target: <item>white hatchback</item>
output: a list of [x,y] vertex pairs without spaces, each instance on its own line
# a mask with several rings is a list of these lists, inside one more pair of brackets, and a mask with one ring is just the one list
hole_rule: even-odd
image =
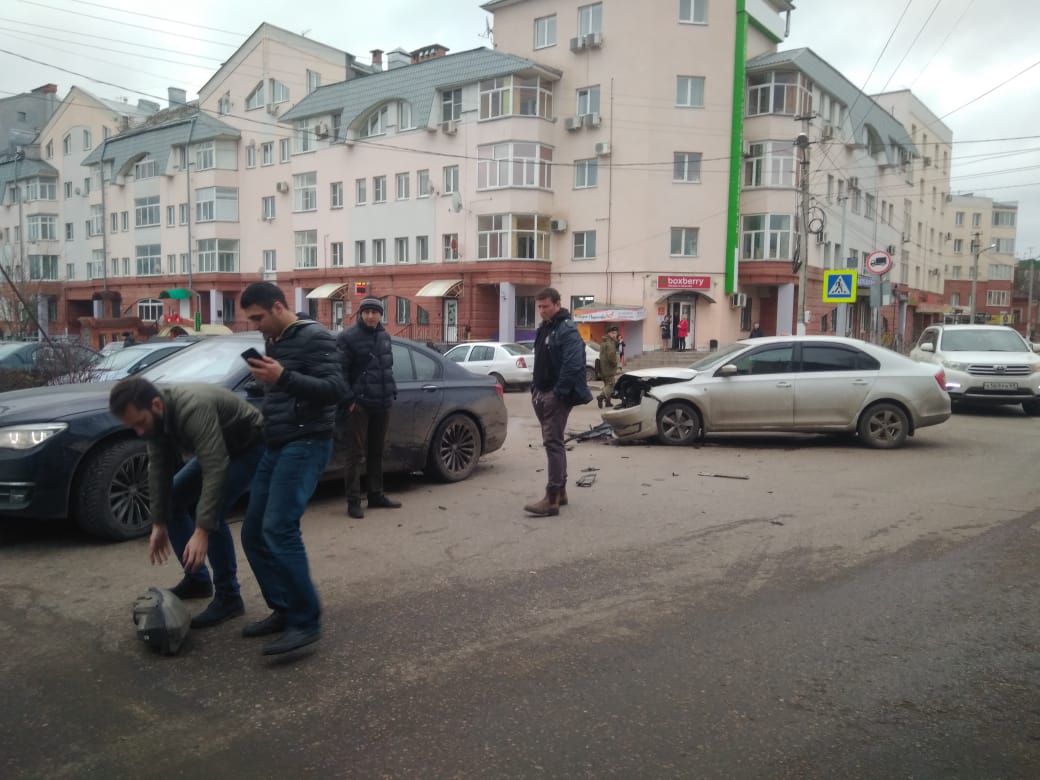
[[468,342],[454,347],[445,354],[446,358],[474,374],[493,376],[503,389],[512,386],[529,386],[533,380],[534,354],[530,348],[517,343],[489,342]]

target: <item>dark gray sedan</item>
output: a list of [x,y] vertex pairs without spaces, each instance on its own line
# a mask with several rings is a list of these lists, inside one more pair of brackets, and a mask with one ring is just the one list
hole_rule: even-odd
[[[0,516],[51,519],[72,516],[87,532],[109,539],[127,539],[146,534],[150,527],[147,490],[147,463],[144,443],[107,412],[111,382],[66,385],[0,393]],[[507,415],[500,386],[491,378],[472,375],[434,351],[414,342],[394,338],[394,373],[399,393],[393,409],[384,458],[385,471],[422,472],[448,483],[468,478],[475,469],[481,455],[500,449],[506,437]],[[214,337],[192,344],[139,374],[158,384],[208,382],[220,384],[258,403],[263,391],[253,380],[239,354],[250,346],[263,350],[259,333]],[[337,447],[328,475],[341,475],[342,456]]]

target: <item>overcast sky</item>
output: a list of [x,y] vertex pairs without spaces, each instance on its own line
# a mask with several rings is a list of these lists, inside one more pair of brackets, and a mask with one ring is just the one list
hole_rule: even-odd
[[[955,133],[951,189],[1020,203],[1017,255],[1040,254],[1040,50],[1034,40],[1040,28],[1040,3],[1035,0],[874,0],[869,4],[840,0],[795,0],[790,37],[782,48],[808,46],[857,85],[872,93],[910,87]],[[248,4],[192,0],[150,5],[125,0],[6,0],[0,6],[0,48],[21,56],[0,52],[0,98],[55,82],[63,96],[74,83],[102,97],[149,98],[165,103],[167,86],[181,86],[193,97],[212,72],[264,21],[350,52],[367,64],[372,48],[409,50],[438,42],[457,52],[490,43],[483,35],[488,16],[474,0],[314,0],[301,4],[260,0]],[[733,0],[710,0],[715,8]],[[672,5],[677,0],[641,0]]]

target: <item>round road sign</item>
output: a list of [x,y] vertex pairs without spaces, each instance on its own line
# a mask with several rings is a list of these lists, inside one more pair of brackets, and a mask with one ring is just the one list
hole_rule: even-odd
[[885,251],[879,250],[873,252],[868,255],[865,262],[866,270],[877,275],[882,275],[888,272],[891,268],[893,263],[891,255]]

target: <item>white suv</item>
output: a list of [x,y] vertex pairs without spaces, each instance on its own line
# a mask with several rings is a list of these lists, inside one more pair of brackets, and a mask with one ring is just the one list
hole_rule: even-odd
[[916,361],[941,365],[945,370],[946,384],[952,403],[1021,404],[1026,414],[1040,416],[1040,357],[1033,352],[1029,343],[1015,331],[1003,325],[934,325],[925,329],[909,354]]

